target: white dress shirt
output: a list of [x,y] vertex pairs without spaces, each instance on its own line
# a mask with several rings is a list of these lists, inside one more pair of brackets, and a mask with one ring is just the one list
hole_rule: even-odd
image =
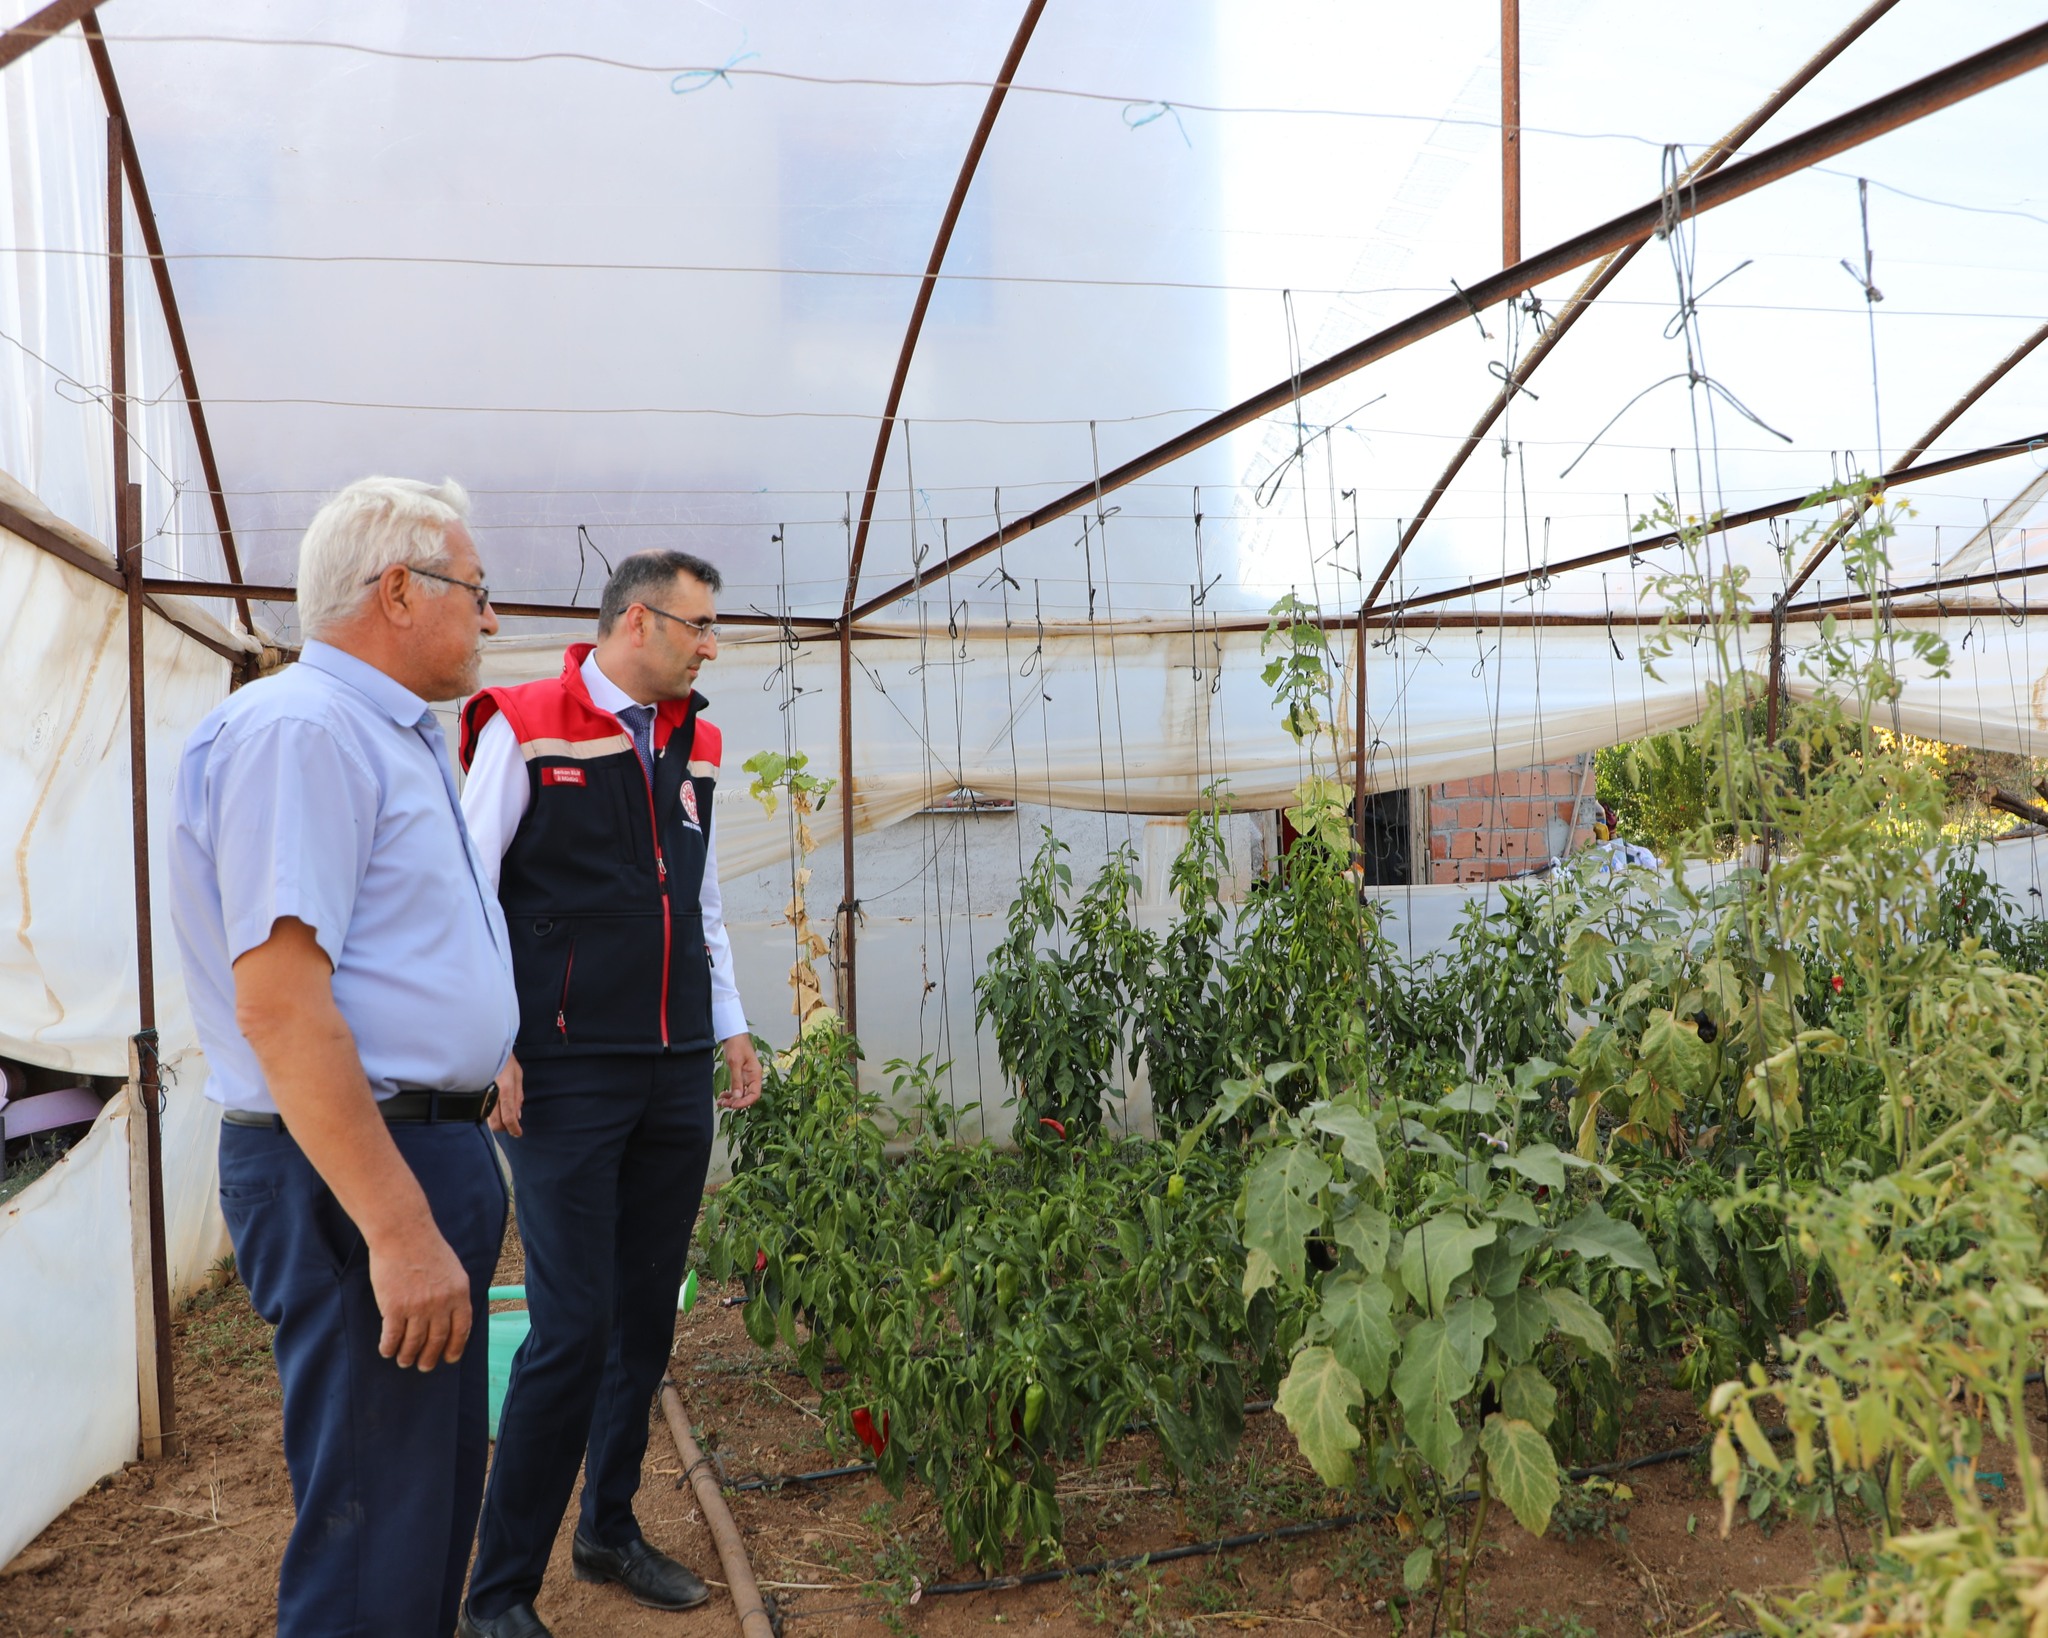
[[[464,817],[489,879],[488,886],[495,893],[503,857],[530,802],[530,788],[525,762],[512,728],[501,713],[493,716],[479,735],[462,796]],[[749,1031],[735,979],[730,940],[724,925],[716,862],[716,829],[709,811],[705,814],[706,852],[700,895],[704,940],[709,954],[712,1020],[715,1037],[722,1042]],[[640,704],[603,674],[594,652],[582,662],[581,675],[594,706],[616,715],[624,707]]]

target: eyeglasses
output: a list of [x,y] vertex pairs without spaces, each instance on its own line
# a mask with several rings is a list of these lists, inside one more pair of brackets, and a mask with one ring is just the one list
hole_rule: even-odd
[[[482,614],[491,602],[488,584],[467,582],[411,565],[400,565],[410,574],[470,591],[475,598],[477,613]],[[383,576],[381,571],[362,582],[366,586],[375,584]]]
[[719,626],[714,618],[688,619],[672,614],[644,601],[640,606],[646,608],[649,612],[686,628],[700,638],[708,637],[715,640],[719,635]]

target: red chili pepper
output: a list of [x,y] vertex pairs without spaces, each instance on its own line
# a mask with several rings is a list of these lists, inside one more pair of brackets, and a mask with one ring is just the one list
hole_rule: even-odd
[[862,1407],[853,1411],[852,1420],[856,1436],[879,1458],[886,1449],[890,1435],[890,1413],[885,1410],[880,1429],[878,1433],[870,1408]]
[[767,1265],[767,1256],[765,1250],[757,1248],[757,1256],[754,1270],[756,1274],[763,1272]]
[[1845,981],[1842,975],[1837,974],[1831,977],[1831,987],[1835,993],[1841,993],[1845,986]]
[[1054,1129],[1063,1141],[1067,1136],[1067,1132],[1063,1123],[1053,1117],[1041,1117],[1040,1124]]

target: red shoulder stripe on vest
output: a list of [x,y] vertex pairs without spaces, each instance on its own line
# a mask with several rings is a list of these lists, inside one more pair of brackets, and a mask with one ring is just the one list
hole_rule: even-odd
[[460,714],[459,760],[465,774],[470,768],[482,731],[491,719],[500,712],[501,703],[498,697],[500,690],[494,688],[481,691],[465,703]]
[[720,767],[722,756],[722,733],[716,726],[700,717],[695,721],[694,736],[689,759],[692,763],[703,762],[710,764],[714,769]]

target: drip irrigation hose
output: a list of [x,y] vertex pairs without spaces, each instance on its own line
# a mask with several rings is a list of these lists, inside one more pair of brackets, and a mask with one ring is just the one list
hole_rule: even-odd
[[[1346,1528],[1390,1516],[1385,1508],[1370,1509],[1109,1559],[1085,1565],[1061,1567],[1026,1574],[925,1586],[924,1597],[1006,1590],[1116,1572],[1132,1568],[1236,1550]],[[1702,1454],[1709,1448],[1710,1440],[1619,1461],[1571,1469],[1564,1476],[1573,1481],[1682,1460]],[[1445,1499],[1451,1505],[1465,1505],[1477,1499],[1478,1491],[1458,1491]]]

